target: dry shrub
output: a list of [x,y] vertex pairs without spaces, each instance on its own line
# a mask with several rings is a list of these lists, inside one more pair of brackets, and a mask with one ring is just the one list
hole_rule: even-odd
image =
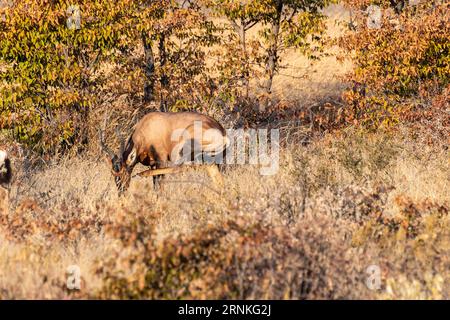
[[0,214],[6,214],[8,213],[9,203],[9,194],[8,190],[0,186]]
[[315,134],[315,135],[349,125],[345,121],[343,111],[343,105],[338,101],[330,102],[325,100],[320,102],[304,106],[301,101],[291,101],[283,100],[271,103],[264,111],[255,112],[255,108],[257,107],[259,102],[249,98],[239,101],[235,107],[233,115],[236,126],[247,128],[266,126],[279,129],[283,132],[288,130],[287,134],[295,134],[306,129],[309,131],[309,135]]
[[448,205],[438,204],[428,201],[416,203],[405,197],[397,197],[396,201],[400,209],[400,213],[394,217],[383,215],[369,221],[359,230],[354,233],[353,240],[354,245],[365,246],[369,243],[378,247],[380,266],[385,272],[385,287],[378,297],[391,299],[399,297],[403,299],[448,299],[450,295],[449,278],[450,262],[449,258],[450,248],[450,221],[448,213]]
[[[93,297],[100,298],[207,299],[320,299],[361,297],[361,267],[356,258],[346,251],[343,234],[345,227],[324,215],[308,216],[289,228],[282,225],[268,225],[262,221],[256,221],[245,216],[230,217],[226,222],[219,225],[209,225],[200,231],[184,236],[166,239],[160,243],[155,241],[155,228],[145,213],[140,218],[126,223],[122,220],[110,226],[108,234],[112,242],[116,240],[115,252],[107,262],[100,262],[97,272],[103,277],[105,286]],[[333,234],[329,234],[329,230],[334,230]]]
[[442,92],[437,94],[424,91],[420,93],[431,102],[429,108],[424,108],[421,106],[414,106],[400,115],[402,122],[410,124],[414,139],[420,139],[422,142],[427,144],[442,145],[446,148],[448,148],[450,132],[450,85],[448,85]]
[[448,36],[449,30],[449,4],[445,1],[421,1],[415,5],[406,3],[402,10],[394,10],[391,6],[392,1],[377,1],[383,13],[379,28],[368,27],[366,9],[374,2],[366,0],[347,0],[346,2],[355,14],[354,23],[355,27],[339,40],[340,46],[350,55],[356,69],[348,76],[355,86],[344,95],[349,104],[349,111],[346,116],[348,122],[357,122],[369,127],[387,126],[419,117],[429,118],[430,114],[439,114],[436,120],[446,116],[446,112],[433,104],[433,97],[442,94],[449,84],[449,74],[450,56]]
[[0,215],[0,222],[3,227],[5,237],[17,241],[25,241],[31,237],[40,237],[44,240],[50,241],[59,240],[63,242],[70,242],[78,239],[91,233],[96,233],[101,230],[102,222],[95,218],[95,214],[87,213],[82,209],[77,207],[69,209],[67,206],[63,206],[52,208],[49,212],[40,206],[36,201],[28,199],[21,202],[14,212]]
[[[109,168],[95,159],[81,158],[64,158],[38,169],[16,169],[17,175],[11,187],[10,215],[1,215],[0,232],[0,296],[4,298],[258,298],[308,299],[325,298],[448,298],[448,244],[449,172],[448,154],[443,147],[410,140],[409,134],[402,131],[370,134],[348,129],[336,134],[327,134],[320,140],[304,145],[288,143],[281,150],[279,172],[273,176],[261,176],[255,166],[230,166],[225,171],[225,192],[219,194],[208,185],[210,181],[202,171],[191,171],[169,177],[160,193],[153,192],[151,180],[134,178],[126,196],[118,199]],[[71,265],[81,266],[82,286],[81,291],[68,291],[66,268]],[[381,266],[382,286],[378,291],[366,288],[366,268],[371,265]]]

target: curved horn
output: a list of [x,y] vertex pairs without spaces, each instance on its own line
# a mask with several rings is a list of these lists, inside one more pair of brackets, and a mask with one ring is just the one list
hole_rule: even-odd
[[103,135],[103,132],[100,128],[99,131],[99,135],[100,145],[103,151],[109,155],[112,159],[115,155],[114,152],[110,149],[109,149],[105,143]]
[[124,141],[123,137],[117,127],[116,127],[115,131],[120,143],[120,147],[119,154],[120,157],[123,157],[123,153],[125,149],[125,139]]

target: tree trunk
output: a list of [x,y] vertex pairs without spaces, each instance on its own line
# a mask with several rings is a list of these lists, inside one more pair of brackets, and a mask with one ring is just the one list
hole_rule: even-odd
[[244,94],[245,98],[248,98],[249,90],[249,70],[248,57],[246,45],[246,26],[245,24],[242,20],[239,26],[239,33],[241,48],[243,55],[244,64],[243,68],[244,68],[242,76],[242,79],[245,92]]
[[144,55],[145,65],[144,67],[146,79],[144,86],[144,102],[147,103],[153,101],[155,97],[154,87],[155,77],[155,62],[153,53],[151,43],[148,39],[148,36],[142,32],[142,40],[144,48]]
[[169,79],[164,70],[164,67],[167,61],[167,54],[165,46],[165,35],[163,32],[160,36],[159,40],[159,44],[158,49],[159,47],[160,63],[161,75],[160,80],[161,88],[160,111],[165,112],[169,111],[168,110],[167,101],[167,92],[169,83]]
[[264,100],[260,102],[259,107],[259,112],[265,112],[268,106],[270,98],[273,79],[277,65],[278,61],[278,41],[280,30],[281,17],[283,8],[283,0],[278,0],[276,9],[277,11],[276,16],[271,25],[272,38],[268,49],[267,50],[267,60],[265,69],[265,73],[266,79],[263,85],[263,89],[265,94]]

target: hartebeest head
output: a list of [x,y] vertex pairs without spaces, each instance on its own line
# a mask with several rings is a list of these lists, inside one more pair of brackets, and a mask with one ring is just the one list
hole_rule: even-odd
[[114,177],[115,182],[120,195],[127,189],[130,183],[131,178],[131,174],[132,168],[129,166],[127,166],[127,156],[125,153],[125,142],[117,129],[116,130],[116,134],[120,141],[120,145],[118,154],[116,154],[109,148],[107,146],[104,140],[103,131],[99,131],[100,144],[103,151],[107,154],[109,162],[112,168],[112,173]]

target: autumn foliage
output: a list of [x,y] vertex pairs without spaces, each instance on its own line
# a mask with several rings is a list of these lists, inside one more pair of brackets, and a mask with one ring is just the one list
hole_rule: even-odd
[[[449,1],[291,0],[86,0],[75,6],[64,0],[0,1],[0,148],[8,151],[13,168],[12,182],[0,186],[0,299],[450,299],[450,217],[448,144],[450,135]],[[190,169],[167,177],[160,189],[155,190],[151,179],[133,176],[128,192],[119,197],[110,170],[99,151],[98,129],[103,129],[109,147],[120,146],[115,132],[130,134],[135,123],[148,112],[194,110],[213,116],[227,129],[279,129],[279,170],[273,175],[261,176],[256,165],[224,165],[224,188],[217,191],[201,173]],[[80,289],[68,288],[68,266],[80,267]],[[372,288],[367,270],[374,266],[380,270],[378,286]],[[338,10],[339,21],[332,21],[330,10]],[[315,89],[323,84],[323,96]],[[382,15],[371,16],[369,8]]]
[[[269,103],[273,78],[280,68],[281,53],[291,47],[313,58],[319,56],[323,47],[324,23],[325,17],[319,10],[331,2],[323,0],[306,3],[302,1],[260,1],[245,3],[238,1],[191,1],[184,3],[166,0],[156,1],[86,1],[80,6],[64,1],[29,0],[8,2],[0,10],[4,19],[0,20],[0,91],[2,95],[0,102],[0,126],[15,140],[31,148],[38,154],[52,154],[86,146],[95,135],[92,129],[110,111],[122,118],[141,115],[149,110],[173,111],[192,110],[207,112],[232,110],[246,100],[252,104],[261,99],[260,109],[264,111]],[[255,78],[261,91],[249,100],[249,82]],[[260,41],[248,40],[245,34],[258,25]],[[107,106],[122,99],[126,101],[112,110]]]
[[352,89],[344,95],[349,104],[356,120],[370,127],[376,127],[405,121],[414,114],[423,110],[433,113],[440,109],[440,117],[445,116],[444,108],[448,108],[448,103],[443,101],[438,106],[435,99],[448,90],[450,69],[449,14],[449,4],[445,1],[422,1],[414,5],[407,4],[400,10],[396,7],[391,7],[392,1],[383,1],[379,4],[382,12],[378,27],[371,26],[367,21],[370,17],[366,10],[371,1],[345,1],[354,13],[353,29],[340,39],[339,43],[355,64],[355,68],[348,78],[353,84]]

